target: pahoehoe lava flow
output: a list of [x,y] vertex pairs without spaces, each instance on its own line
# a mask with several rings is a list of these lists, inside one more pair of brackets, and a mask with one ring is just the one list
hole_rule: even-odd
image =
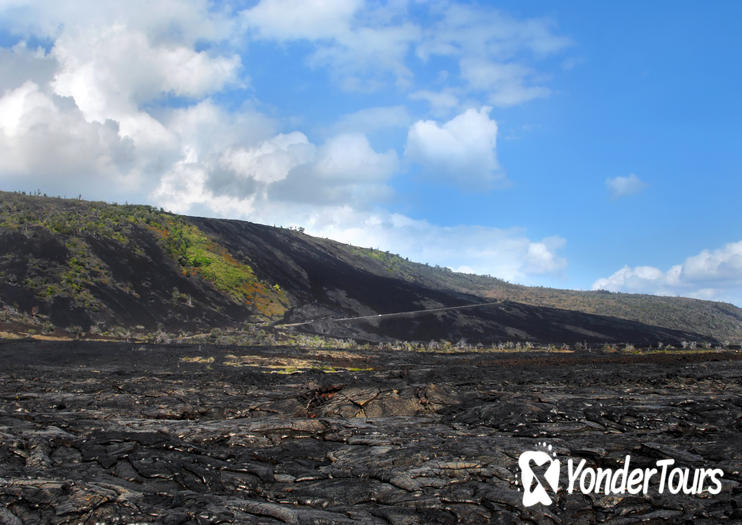
[[[0,346],[0,520],[4,523],[411,523],[469,523],[714,522],[742,520],[740,481],[742,362],[739,352],[628,355],[606,354],[452,354],[318,350],[309,356],[307,350],[186,345],[175,346],[88,342],[4,342]],[[591,466],[616,469],[630,453],[633,465],[648,466],[661,457],[673,458],[681,467],[723,468],[723,489],[716,497],[652,492],[646,497],[599,498],[558,491],[554,505],[523,508],[518,483],[517,455],[546,440],[560,458],[585,459]],[[325,366],[284,373],[281,365],[311,358]]]

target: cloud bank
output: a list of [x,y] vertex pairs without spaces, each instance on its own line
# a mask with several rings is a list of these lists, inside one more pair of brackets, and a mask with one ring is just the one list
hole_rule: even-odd
[[610,276],[596,280],[593,286],[594,290],[603,289],[616,292],[647,293],[665,295],[677,295],[708,299],[722,300],[742,304],[742,241],[737,241],[714,250],[704,250],[697,254],[689,257],[682,263],[674,265],[666,271],[651,266],[623,267]]

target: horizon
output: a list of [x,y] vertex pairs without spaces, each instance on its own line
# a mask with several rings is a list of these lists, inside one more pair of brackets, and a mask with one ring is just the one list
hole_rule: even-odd
[[0,189],[77,196],[92,200],[148,204],[177,213],[305,228],[308,234],[395,253],[412,260],[531,286],[689,297],[742,305],[742,226],[733,197],[742,194],[738,88],[742,74],[733,66],[742,38],[735,27],[742,5],[730,2],[707,8],[687,2],[626,3],[611,5],[501,2],[393,2],[329,1],[312,9],[292,0],[263,0],[259,2],[163,2],[152,8],[143,3],[85,2],[62,6],[51,2],[7,2],[0,7]]
[[[116,206],[148,206],[154,209],[175,215],[186,217],[220,219],[216,217],[200,216],[196,215],[178,214],[150,204],[130,202],[121,202],[86,199],[84,195],[73,196],[59,195],[51,195],[44,193],[40,188],[31,193],[21,190],[10,191],[0,190],[2,192],[21,194],[22,196],[57,199],[85,202],[99,203]],[[498,279],[510,285],[523,286],[537,288],[556,289],[560,288],[538,285],[524,285],[520,283],[513,282],[489,274],[471,273],[423,261],[414,260],[407,258],[411,263],[424,265],[430,267],[444,269],[456,273]],[[650,296],[674,298],[718,302],[738,306],[732,303],[710,299],[697,298],[678,295],[649,294],[638,292],[631,292],[613,291],[601,288],[589,290],[583,290],[566,288],[561,290],[571,291],[616,294],[645,295]],[[392,255],[405,258],[403,255],[371,246],[360,246],[349,243],[311,234],[302,229],[301,233],[313,237],[325,239],[343,244],[385,252]],[[243,219],[224,217],[221,219],[251,222],[265,226],[283,229],[296,230],[300,225],[267,224]]]

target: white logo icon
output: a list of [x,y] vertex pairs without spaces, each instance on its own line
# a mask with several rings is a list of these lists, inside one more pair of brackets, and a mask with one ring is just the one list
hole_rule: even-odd
[[[550,444],[547,451],[541,450],[524,451],[520,456],[518,462],[521,473],[521,478],[523,489],[523,505],[528,508],[538,503],[549,506],[553,502],[546,488],[551,488],[552,494],[557,492],[560,474],[560,462],[554,457],[549,456],[552,448]],[[557,456],[553,452],[551,456]],[[540,445],[545,446],[545,442]]]

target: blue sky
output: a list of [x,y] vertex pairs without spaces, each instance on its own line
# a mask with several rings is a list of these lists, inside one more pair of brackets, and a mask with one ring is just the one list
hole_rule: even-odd
[[164,1],[154,5],[137,0],[129,2],[0,2],[0,187],[115,201],[146,202],[182,213],[239,218],[270,224],[305,226],[310,233],[397,252],[414,259],[527,284],[690,296],[742,303],[742,227],[737,202],[741,193],[742,148],[739,53],[742,37],[738,29],[742,6],[737,2],[447,2],[328,0],[314,3],[285,0],[221,3]]

